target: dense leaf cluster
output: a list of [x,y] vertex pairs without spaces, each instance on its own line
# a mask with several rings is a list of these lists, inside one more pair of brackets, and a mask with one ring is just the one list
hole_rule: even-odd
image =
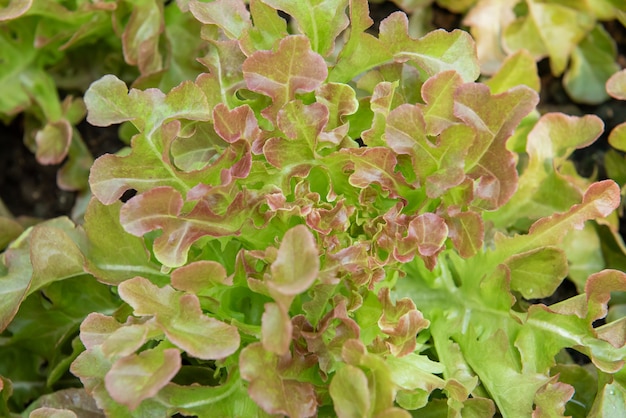
[[[23,231],[12,219],[14,239],[0,257],[0,412],[9,415],[45,391],[27,383],[43,379],[48,387],[60,388],[73,374],[85,388],[58,390],[39,398],[25,413],[37,417],[71,417],[89,413],[117,417],[153,416],[244,417],[282,416],[399,417],[421,416],[506,417],[603,416],[626,409],[626,349],[624,304],[609,304],[611,293],[626,292],[623,245],[616,230],[621,188],[612,180],[597,181],[579,176],[568,156],[599,138],[604,124],[595,116],[574,117],[558,113],[539,114],[536,57],[549,53],[554,71],[564,71],[563,49],[553,45],[531,45],[504,58],[492,75],[481,79],[481,48],[467,32],[435,30],[421,37],[411,36],[408,16],[398,11],[381,22],[377,36],[367,31],[372,24],[366,1],[217,0],[207,3],[192,0],[166,6],[148,1],[129,2],[116,30],[124,29],[124,58],[142,74],[130,90],[121,75],[105,75],[90,85],[84,96],[88,122],[99,127],[120,124],[133,136],[127,149],[98,158],[89,168],[90,199],[82,223],[63,218],[47,220]],[[197,24],[201,69],[197,76],[167,75],[160,46],[162,18]],[[560,4],[530,1],[505,33],[509,45],[531,30],[545,30],[532,19],[553,15]],[[531,301],[551,296],[567,276],[574,282],[580,294],[549,306]],[[626,76],[620,71],[608,81],[608,95],[626,99]],[[614,147],[624,149],[624,129],[620,126],[610,135]],[[67,123],[49,117],[39,137]],[[474,23],[490,2],[481,0],[467,18]],[[591,359],[588,365],[575,364],[569,355],[574,349]],[[97,13],[117,3],[94,2],[84,13]],[[19,13],[20,3],[11,3],[7,13]]]

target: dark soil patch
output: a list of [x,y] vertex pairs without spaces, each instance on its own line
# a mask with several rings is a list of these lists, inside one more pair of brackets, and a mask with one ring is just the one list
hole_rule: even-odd
[[[18,117],[8,126],[0,125],[0,130],[3,142],[3,150],[0,154],[0,197],[10,212],[16,217],[23,216],[47,219],[70,214],[76,200],[76,193],[62,190],[57,185],[56,180],[57,172],[61,165],[44,166],[37,162],[35,156],[25,145],[23,141],[24,130],[22,124],[22,118]],[[118,151],[124,144],[118,139],[116,127],[110,128],[97,128],[83,121],[78,127],[85,142],[94,157]]]

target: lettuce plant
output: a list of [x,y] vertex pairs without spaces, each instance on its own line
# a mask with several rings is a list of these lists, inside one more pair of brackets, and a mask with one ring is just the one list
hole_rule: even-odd
[[503,1],[479,0],[470,9],[464,20],[464,24],[468,25],[476,40],[482,71],[489,74],[499,67],[506,56],[518,50],[525,49],[537,60],[549,58],[551,73],[556,77],[562,76],[563,87],[569,96],[576,102],[586,104],[598,104],[608,99],[604,86],[609,77],[621,68],[616,62],[617,54],[615,43],[604,27],[601,22],[606,21],[619,20],[622,25],[626,24],[626,7],[622,1],[602,0],[592,0],[584,2],[565,2],[557,0],[509,0]]
[[[21,360],[19,371],[0,369],[0,410],[8,415],[25,395],[23,381],[50,366],[54,372],[48,387],[73,373],[85,389],[65,389],[43,396],[25,412],[49,417],[99,410],[112,417],[156,416],[241,417],[283,416],[398,417],[422,416],[505,417],[603,416],[623,412],[626,395],[624,316],[606,318],[611,292],[626,292],[626,274],[608,266],[598,241],[600,225],[616,237],[620,188],[611,180],[595,182],[577,175],[567,156],[597,139],[604,127],[596,116],[574,117],[556,113],[537,115],[538,83],[534,61],[522,52],[511,56],[491,79],[477,83],[480,72],[474,42],[466,32],[437,30],[417,39],[409,36],[407,15],[395,12],[382,22],[377,37],[367,32],[372,23],[365,0],[290,1],[278,0],[221,0],[180,2],[203,26],[202,37],[212,47],[200,60],[207,71],[169,90],[129,88],[120,78],[110,74],[93,83],[85,95],[89,123],[99,126],[126,123],[136,132],[128,149],[96,159],[88,178],[93,195],[81,226],[61,217],[30,228],[2,254],[0,321],[3,339],[0,354]],[[551,296],[568,275],[576,284],[579,294],[548,306],[538,301]],[[59,322],[54,332],[39,334],[47,314]],[[590,360],[583,366],[571,360],[574,350]],[[23,351],[32,341],[40,341],[37,350]],[[60,348],[51,354],[42,342]]]
[[4,2],[0,5],[0,83],[3,93],[0,99],[0,119],[5,123],[22,114],[25,133],[24,142],[35,154],[38,162],[45,165],[64,164],[58,172],[57,183],[63,190],[84,191],[88,188],[87,177],[93,158],[75,126],[84,119],[86,110],[81,96],[92,81],[107,73],[116,73],[127,81],[139,85],[169,89],[184,80],[193,78],[201,71],[200,64],[194,61],[195,53],[203,48],[206,43],[199,37],[200,25],[189,13],[184,13],[175,5],[165,6],[159,1],[89,1],[28,0]]

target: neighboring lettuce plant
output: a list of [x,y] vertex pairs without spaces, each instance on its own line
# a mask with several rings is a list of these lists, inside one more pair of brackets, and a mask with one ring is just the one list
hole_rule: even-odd
[[[22,114],[25,131],[24,141],[36,156],[38,162],[45,165],[64,164],[58,172],[57,183],[63,190],[82,191],[88,189],[87,177],[93,158],[75,126],[85,117],[85,108],[81,96],[91,82],[107,73],[114,73],[137,85],[169,89],[184,80],[195,78],[202,68],[194,59],[205,44],[199,37],[200,24],[187,13],[182,13],[177,5],[164,6],[160,0],[134,1],[101,1],[81,0],[69,2],[53,0],[5,1],[0,9],[0,86],[3,92],[0,98],[0,121],[7,123]],[[59,90],[67,95],[59,98]]]
[[[621,68],[617,63],[617,49],[614,41],[604,28],[602,22],[617,21],[626,26],[626,2],[619,0],[599,0],[577,1],[545,0],[436,0],[437,4],[457,13],[466,13],[462,23],[468,26],[476,42],[482,74],[494,74],[508,55],[523,49],[528,50],[536,61],[549,57],[551,74],[556,77],[563,76],[563,86],[571,99],[582,104],[598,104],[608,99],[604,86],[609,77]],[[394,0],[403,9],[416,13],[434,2],[433,0]],[[422,27],[426,25],[416,23],[414,27]],[[417,13],[417,18],[424,13]]]
[[[38,392],[24,383],[44,372],[53,391],[71,370],[85,389],[65,389],[40,397],[23,415],[72,416],[100,409],[110,417],[170,416],[227,417],[293,416],[388,417],[429,416],[502,417],[599,417],[626,411],[625,317],[604,320],[611,292],[626,292],[626,273],[605,267],[594,219],[615,235],[620,192],[614,181],[593,182],[578,175],[567,158],[576,149],[590,145],[603,131],[597,116],[536,115],[538,81],[533,59],[523,52],[511,55],[494,76],[482,84],[475,46],[467,32],[436,30],[417,40],[409,36],[407,15],[396,12],[381,22],[378,37],[366,32],[372,24],[366,0],[289,1],[283,0],[218,0],[207,4],[193,0],[184,5],[204,26],[202,33],[211,50],[200,60],[208,71],[170,90],[131,88],[111,74],[93,83],[85,95],[89,122],[99,127],[130,122],[136,131],[129,150],[96,159],[89,180],[93,196],[81,226],[61,217],[30,228],[2,254],[0,324],[3,331],[0,358],[15,360],[0,370],[0,412],[8,415]],[[569,273],[581,292],[550,307],[536,301],[552,295]],[[584,367],[571,360],[573,349],[590,358]],[[291,16],[294,35],[278,11]]]

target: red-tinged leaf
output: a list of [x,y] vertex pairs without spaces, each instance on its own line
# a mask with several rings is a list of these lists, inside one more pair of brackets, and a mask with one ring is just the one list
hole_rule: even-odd
[[413,301],[408,298],[403,298],[395,302],[395,304],[391,301],[389,288],[383,288],[379,293],[378,298],[382,305],[383,313],[378,322],[381,331],[389,336],[385,341],[391,352],[394,356],[399,357],[405,356],[415,351],[416,345],[416,336],[418,332],[428,327],[430,323],[417,309]]
[[262,316],[261,341],[264,349],[280,356],[285,355],[289,352],[289,349],[292,338],[292,328],[291,319],[288,314],[279,304],[273,303],[266,303],[264,312]]
[[346,206],[345,199],[340,199],[332,209],[318,208],[312,208],[311,212],[306,217],[306,223],[310,228],[319,232],[322,234],[327,235],[333,231],[340,232],[346,231],[351,224],[351,217],[356,209],[354,206]]
[[292,16],[297,23],[300,30],[308,37],[312,44],[312,49],[322,55],[326,56],[333,52],[335,39],[349,24],[345,11],[348,4],[348,0],[324,0],[320,1],[308,0],[303,0],[296,2],[288,0],[264,0],[265,3]]
[[626,292],[626,273],[616,270],[604,270],[604,271],[591,275],[588,279],[585,286],[585,294],[587,295],[588,309],[587,318],[590,322],[605,317],[608,311],[607,304],[611,296],[611,292]]
[[121,358],[114,363],[104,379],[107,391],[115,401],[127,406],[132,410],[136,409],[143,400],[155,396],[176,374],[181,366],[180,352],[176,349],[157,349],[145,350],[139,354]]
[[269,414],[281,414],[293,417],[309,417],[315,414],[317,407],[317,402],[314,389],[312,384],[298,381],[285,375],[296,376],[310,366],[304,358],[292,357],[288,354],[281,357],[264,349],[261,343],[253,343],[243,349],[239,357],[239,364],[241,377],[249,382],[248,391],[251,398]]
[[564,417],[566,403],[571,399],[575,391],[574,387],[557,381],[548,383],[543,387],[537,391],[535,398],[535,407],[533,411],[532,418],[555,418]]
[[414,168],[421,184],[426,187],[427,193],[431,198],[436,198],[448,189],[458,185],[465,179],[464,164],[464,157],[472,143],[474,132],[463,125],[454,125],[445,130],[435,143],[430,140],[427,133],[425,120],[420,107],[408,104],[404,104],[391,111],[387,119],[387,126],[385,132],[385,139],[391,149],[400,154],[406,154],[411,156]]
[[[349,317],[347,310],[347,298],[338,298],[340,301],[334,301],[335,305],[333,309],[324,316],[319,322],[315,328],[301,316],[294,317],[292,321],[294,325],[294,339],[297,340],[300,336],[306,340],[307,349],[317,357],[320,369],[323,373],[328,373],[334,369],[336,360],[341,357],[343,348],[346,341],[359,338],[361,329],[355,320]],[[318,308],[313,306],[314,302],[311,302],[306,308]]]
[[358,109],[359,104],[357,99],[355,90],[350,85],[338,83],[323,83],[316,91],[317,102],[325,105],[328,111],[328,122],[327,129],[333,129],[339,127],[344,123],[344,117],[355,113]]
[[243,139],[252,144],[261,134],[256,117],[253,111],[248,105],[244,105],[231,110],[224,104],[220,102],[213,110],[213,115],[214,127],[219,136],[229,143],[233,143],[238,140]]
[[253,208],[247,207],[243,194],[238,194],[228,208],[224,216],[214,213],[209,202],[201,200],[192,211],[187,214],[181,214],[183,203],[182,197],[177,191],[169,187],[158,187],[133,198],[122,207],[120,215],[120,221],[126,231],[137,236],[141,236],[153,230],[162,229],[164,234],[155,240],[153,250],[157,259],[165,265],[175,267],[184,265],[187,259],[187,252],[195,241],[204,236],[224,236],[237,233],[248,218],[246,213]]
[[[570,175],[561,174],[560,169],[566,159],[576,150],[587,146],[594,142],[603,131],[603,123],[596,115],[587,115],[583,117],[568,116],[560,113],[549,113],[542,116],[528,135],[526,147],[529,159],[527,166],[520,176],[518,190],[509,201],[494,214],[498,226],[508,225],[518,219],[525,216],[533,220],[550,215],[556,211],[564,211],[580,200],[582,194],[578,184],[573,181]],[[555,189],[559,190],[558,194],[553,193]]]
[[119,293],[122,298],[133,307],[136,315],[143,316],[155,316],[158,324],[163,330],[170,341],[193,356],[205,360],[225,358],[239,348],[240,338],[236,328],[206,315],[201,311],[199,299],[196,295],[178,292],[169,286],[159,288],[143,278],[138,277],[121,283],[119,287]]
[[271,121],[275,121],[279,110],[287,102],[294,99],[296,94],[310,92],[316,89],[327,78],[327,68],[323,57],[312,51],[308,38],[300,35],[293,35],[281,40],[276,51],[258,51],[248,58],[243,64],[243,72],[247,86],[250,90],[264,94],[272,98],[272,105],[264,110],[262,114]]
[[315,238],[306,226],[302,225],[298,225],[287,231],[284,236],[278,251],[276,259],[271,265],[271,280],[267,282],[270,289],[282,295],[293,296],[297,295],[307,290],[313,283],[318,276],[320,265],[318,251]]
[[454,114],[454,92],[464,83],[458,72],[454,71],[445,71],[435,75],[424,82],[421,92],[425,105],[417,105],[422,108],[422,112],[426,125],[426,132],[430,135],[434,136],[438,135],[451,125],[459,121]]
[[147,321],[143,323],[133,324],[128,324],[114,331],[104,342],[101,347],[103,354],[110,359],[132,355],[141,349],[149,339],[156,338],[162,338],[163,334],[154,321]]
[[64,280],[84,273],[84,259],[81,249],[86,247],[83,233],[67,217],[60,217],[43,222],[28,230],[4,252],[0,256],[0,330],[4,330],[12,321],[24,299],[30,294],[53,282]]
[[152,0],[135,3],[130,18],[126,24],[124,32],[122,36],[122,43],[125,61],[129,64],[138,66],[141,74],[144,76],[160,71],[163,67],[162,57],[159,50],[159,39],[164,29],[163,7],[156,0]]
[[626,68],[614,74],[610,77],[606,83],[606,89],[609,94],[614,98],[620,100],[626,100]]
[[130,154],[125,156],[106,154],[95,160],[90,172],[89,181],[93,194],[98,200],[106,205],[110,205],[119,199],[126,190],[134,189],[141,193],[154,187],[167,185],[184,191],[190,187],[175,175],[175,171],[169,163],[169,155],[165,156],[164,149],[168,148],[172,140],[176,137],[179,126],[176,122],[165,126],[161,129],[149,140],[143,135],[136,135],[131,142],[132,150]]
[[37,161],[41,164],[45,165],[60,164],[65,158],[69,150],[73,134],[71,125],[65,118],[55,122],[50,122],[41,130],[36,133],[35,139],[37,146],[36,155]]
[[153,284],[147,279],[140,277],[135,277],[120,284],[118,288],[119,293],[123,300],[133,307],[135,316],[150,316],[158,314],[161,317],[167,319],[176,315],[177,306],[175,306],[182,293],[178,292],[168,285],[161,288]]
[[387,145],[383,138],[385,131],[388,115],[392,108],[394,95],[397,87],[394,83],[383,81],[375,85],[370,101],[370,108],[374,113],[371,127],[360,134],[363,141],[368,147],[383,146]]
[[33,4],[33,0],[11,0],[8,5],[5,5],[0,11],[0,21],[13,20],[17,18],[27,12]]
[[607,324],[601,326],[595,329],[598,338],[606,341],[610,343],[613,347],[618,348],[626,346],[626,317],[622,317]]
[[87,121],[91,124],[97,126],[108,126],[112,124],[116,124],[131,120],[135,117],[135,112],[132,112],[132,106],[136,104],[129,98],[127,86],[124,82],[113,75],[105,75],[105,76],[91,84],[84,97],[88,112]]
[[119,322],[112,317],[95,312],[88,315],[83,321],[80,326],[80,339],[87,350],[98,345],[102,345],[111,334],[122,326]]
[[[313,151],[308,146],[304,146],[298,141],[288,140],[277,136],[266,141],[263,147],[263,153],[270,164],[279,169],[287,168],[287,174],[294,175],[297,173],[302,177],[306,177],[309,171],[312,166],[308,162],[314,159]],[[294,161],[298,163],[295,168],[293,166]]]
[[434,256],[442,250],[448,234],[448,229],[444,220],[436,214],[428,213],[416,216],[410,216],[400,213],[401,207],[397,205],[382,216],[386,224],[378,236],[376,241],[380,248],[392,254],[397,261],[405,263],[411,261],[418,252],[425,259]]
[[[540,235],[544,238],[551,234],[552,240],[560,240],[569,228],[559,225],[566,222],[570,228],[581,229],[585,221],[591,219],[603,218],[607,216],[619,206],[619,188],[617,184],[610,180],[605,180],[591,185],[584,194],[582,203],[574,206],[566,213],[560,214],[556,214],[550,217],[541,219],[533,224],[529,231],[529,235],[534,238]],[[557,228],[559,229],[558,234],[555,234]]]
[[218,0],[208,3],[202,2],[195,0],[189,1],[189,9],[196,19],[205,24],[214,24],[221,28],[228,37],[232,39],[239,39],[246,30],[251,26],[250,15],[243,0]]
[[349,181],[352,186],[364,189],[370,187],[374,183],[378,184],[385,191],[389,192],[391,197],[397,197],[403,194],[409,187],[406,181],[400,173],[395,172],[397,161],[396,156],[392,150],[384,147],[346,149],[342,149],[338,154],[330,155],[330,159],[337,158],[335,159],[345,160],[344,170],[353,171],[349,176]]
[[133,89],[128,91],[125,83],[113,75],[107,75],[91,84],[85,95],[85,101],[88,111],[88,121],[92,124],[98,126],[107,126],[131,120],[140,131],[145,131],[147,137],[149,138],[159,126],[169,120],[178,119],[201,120],[206,121],[210,119],[211,115],[207,99],[200,87],[190,81],[185,81],[166,94],[157,89],[148,89],[144,91]]
[[280,110],[278,114],[277,121],[279,129],[290,139],[295,141],[302,142],[311,149],[314,150],[317,148],[318,137],[325,127],[328,121],[329,116],[329,112],[325,105],[318,103],[314,103],[310,105],[305,105],[299,99],[286,103]]
[[230,109],[236,107],[242,103],[236,96],[237,90],[245,87],[242,70],[242,65],[247,56],[242,52],[238,41],[212,41],[210,50],[204,57],[196,59],[209,69],[209,73],[200,74],[196,79],[196,83],[206,96],[208,104],[211,109],[221,103],[227,104]]
[[446,217],[446,223],[449,230],[448,234],[458,252],[462,257],[467,258],[474,256],[483,249],[484,235],[484,225],[481,217],[478,213],[471,211],[466,212],[460,212]]
[[358,418],[365,417],[370,415],[371,401],[371,395],[369,390],[367,377],[363,371],[357,367],[349,365],[345,365],[335,373],[329,387],[329,392],[333,402],[334,409],[339,418]]
[[30,238],[31,261],[33,269],[33,274],[29,291],[32,292],[53,282],[74,276],[83,273],[85,260],[84,256],[76,241],[86,247],[82,234],[78,235],[71,222],[67,219],[66,227],[57,227],[41,224],[33,228]]
[[535,158],[540,161],[549,158],[561,159],[567,157],[576,149],[580,149],[588,146],[594,142],[602,134],[603,128],[603,123],[601,119],[594,115],[586,115],[582,117],[569,116],[561,113],[549,113],[542,116],[529,134],[528,139],[527,151],[531,159]]
[[491,95],[488,87],[481,84],[469,83],[459,87],[455,95],[454,115],[476,130],[477,136],[470,148],[465,159],[465,171],[473,178],[477,180],[476,194],[482,206],[488,209],[495,209],[506,203],[515,191],[517,184],[517,173],[512,153],[506,149],[506,142],[522,119],[526,115],[534,109],[538,101],[538,94],[526,86],[519,86],[499,95]]
[[420,68],[425,71],[428,76],[432,76],[442,71],[455,70],[461,75],[463,81],[468,82],[476,80],[480,73],[474,42],[468,33],[460,30],[449,32],[441,29],[430,32],[420,39],[411,39],[408,33],[408,19],[405,13],[395,12],[381,22],[379,40],[391,50],[395,59],[401,61],[411,60]]
[[582,203],[572,206],[569,211],[555,214],[537,221],[532,225],[527,235],[507,238],[497,238],[496,254],[504,260],[512,255],[552,245],[558,245],[570,229],[582,229],[587,220],[603,218],[607,216],[619,206],[620,200],[619,186],[611,180],[606,180],[591,184],[583,196]]
[[221,285],[232,285],[232,277],[227,277],[225,268],[217,262],[208,260],[200,260],[186,265],[174,270],[171,274],[171,285],[177,289],[194,293],[199,294],[216,286]]
[[205,360],[223,359],[236,352],[240,344],[240,337],[236,327],[225,323],[203,314],[198,297],[192,294],[180,296],[180,312],[167,323],[165,332],[169,340],[194,357]]

